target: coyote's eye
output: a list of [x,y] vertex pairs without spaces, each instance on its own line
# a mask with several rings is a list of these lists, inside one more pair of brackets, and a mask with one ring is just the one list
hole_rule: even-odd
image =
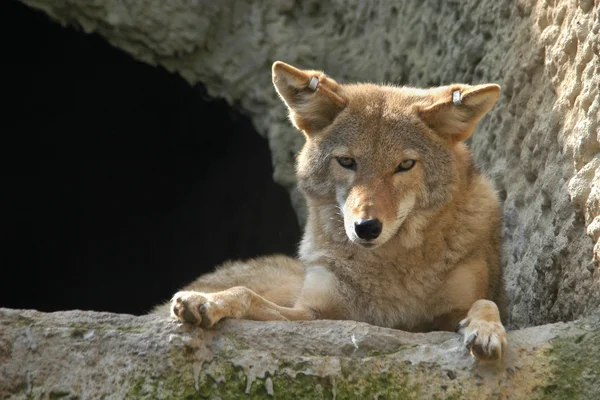
[[413,168],[416,162],[415,160],[408,159],[403,161],[398,165],[395,172],[402,172],[407,171]]
[[353,158],[347,157],[336,157],[336,159],[339,165],[346,169],[355,170],[356,170],[356,162]]

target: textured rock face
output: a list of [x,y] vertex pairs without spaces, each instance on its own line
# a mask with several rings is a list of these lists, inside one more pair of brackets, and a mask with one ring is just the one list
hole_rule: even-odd
[[485,398],[526,399],[545,398],[594,398],[600,390],[600,322],[598,315],[581,321],[529,328],[509,333],[510,348],[506,358],[501,364],[479,364],[466,352],[459,334],[446,333],[412,334],[349,321],[277,322],[225,321],[214,331],[180,327],[176,322],[153,316],[136,317],[128,315],[77,311],[45,313],[0,308],[0,398],[20,399],[95,398],[159,399],[172,398],[244,398],[265,398],[286,399],[357,398],[362,399]]
[[290,190],[301,220],[305,217],[302,202],[294,187],[294,157],[303,139],[287,122],[284,108],[277,98],[270,81],[270,64],[277,59],[302,67],[322,69],[340,81],[371,81],[426,86],[460,81],[469,83],[496,82],[504,88],[499,102],[478,128],[470,144],[478,161],[493,178],[504,201],[506,272],[513,328],[553,321],[569,320],[589,312],[600,304],[600,158],[599,125],[600,105],[600,5],[592,0],[480,1],[445,2],[432,0],[399,4],[382,0],[367,2],[357,0],[328,2],[287,0],[243,2],[235,0],[211,1],[76,1],[22,0],[25,4],[42,9],[58,21],[79,25],[86,32],[98,32],[114,45],[147,62],[162,65],[181,74],[191,82],[203,81],[212,93],[240,105],[269,140],[275,162],[275,179]]

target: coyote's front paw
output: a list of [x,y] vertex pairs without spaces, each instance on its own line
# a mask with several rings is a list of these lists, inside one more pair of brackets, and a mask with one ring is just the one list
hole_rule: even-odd
[[174,295],[171,301],[171,312],[172,316],[183,322],[204,327],[206,328],[211,327],[223,317],[219,315],[217,303],[212,299],[210,294],[206,294],[198,292],[188,291],[180,291]]
[[466,318],[459,322],[457,327],[459,333],[463,334],[465,345],[472,355],[481,360],[497,360],[502,359],[507,348],[507,336],[500,319],[497,307],[492,301],[480,300],[474,304]]
[[467,318],[459,323],[460,328],[459,332],[463,334],[465,345],[472,355],[479,359],[488,360],[498,360],[502,358],[507,346],[507,339],[505,330],[501,323],[478,320],[470,320]]

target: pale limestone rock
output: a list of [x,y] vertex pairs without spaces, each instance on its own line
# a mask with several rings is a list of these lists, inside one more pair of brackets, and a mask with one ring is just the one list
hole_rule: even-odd
[[537,398],[595,398],[600,391],[600,314],[574,322],[545,325],[509,332],[509,349],[505,360],[498,364],[479,363],[466,352],[459,334],[447,333],[412,334],[350,321],[279,322],[224,321],[214,330],[193,329],[154,315],[136,317],[131,315],[76,311],[48,313],[0,308],[0,399],[110,398],[114,399],[245,398],[305,399],[358,398],[362,399],[449,398],[481,399],[486,398],[526,399]]

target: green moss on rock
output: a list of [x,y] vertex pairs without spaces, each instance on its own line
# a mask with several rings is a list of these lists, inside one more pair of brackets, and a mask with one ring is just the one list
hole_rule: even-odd
[[[216,398],[228,399],[233,398],[258,399],[270,398],[277,399],[292,399],[296,398],[325,399],[339,398],[350,399],[413,399],[422,398],[421,385],[411,380],[409,373],[419,373],[407,364],[402,363],[381,371],[376,366],[377,360],[373,358],[363,362],[359,359],[345,359],[339,360],[349,368],[360,368],[346,378],[336,374],[322,377],[308,373],[289,373],[281,372],[254,379],[247,394],[248,378],[241,367],[235,366],[228,361],[214,361],[204,365],[196,381],[194,380],[192,363],[181,363],[185,357],[181,356],[167,372],[154,378],[144,377],[139,379],[125,397],[134,399],[167,398],[197,399]],[[266,379],[271,380],[273,389],[272,396],[267,388]],[[288,367],[294,364],[288,363]]]
[[573,336],[566,336],[555,339],[547,353],[552,364],[553,373],[547,384],[542,389],[541,398],[566,399],[573,400],[598,398],[600,391],[600,333],[597,326],[589,331]]
[[6,320],[1,322],[4,326],[9,324],[15,326],[27,326],[31,325],[35,322],[33,319],[26,317],[22,315],[18,315],[14,317],[10,321]]

